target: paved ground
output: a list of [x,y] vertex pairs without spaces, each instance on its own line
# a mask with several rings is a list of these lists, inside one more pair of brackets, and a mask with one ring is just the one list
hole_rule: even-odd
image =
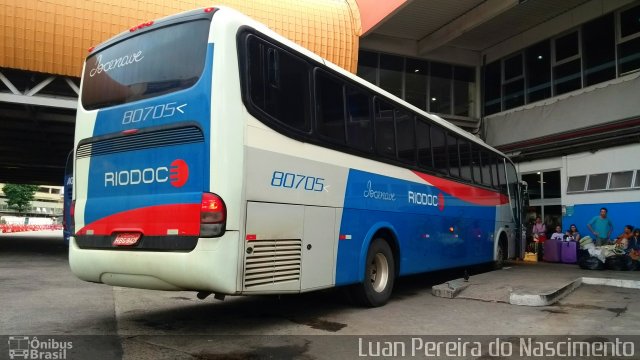
[[[459,272],[446,272],[400,279],[390,302],[384,307],[372,309],[355,308],[344,301],[337,290],[292,296],[229,297],[223,302],[211,298],[201,301],[191,292],[162,292],[113,287],[79,281],[70,273],[60,231],[0,236],[0,335],[37,335],[41,336],[98,335],[103,337],[74,337],[75,351],[100,354],[96,358],[157,359],[286,358],[331,359],[357,357],[362,336],[375,336],[382,341],[405,340],[417,336],[453,335],[450,339],[474,335],[494,335],[504,337],[554,335],[571,336],[584,335],[589,336],[640,335],[640,290],[584,285],[552,306],[538,307],[514,306],[489,297],[482,301],[467,298],[443,299],[431,295],[430,286],[461,276]],[[538,266],[517,264],[510,269],[471,276],[472,283],[511,290],[515,286],[506,282],[512,269],[526,267],[532,283],[576,268],[570,265]],[[640,272],[626,275],[640,277]],[[0,346],[0,358],[5,350]]]

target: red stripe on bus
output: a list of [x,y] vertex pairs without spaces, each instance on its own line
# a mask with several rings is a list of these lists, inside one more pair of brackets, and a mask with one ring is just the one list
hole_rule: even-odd
[[197,236],[200,232],[200,204],[173,204],[169,205],[162,205],[140,208],[122,212],[105,217],[92,223],[88,224],[77,232],[78,235],[87,235],[87,232],[92,230],[94,235],[112,235],[114,231],[124,228],[132,228],[141,229],[144,235],[151,236],[167,236],[167,230],[178,230],[176,235],[189,236]]
[[509,200],[507,196],[498,192],[480,188],[470,185],[464,184],[434,176],[422,173],[417,171],[413,171],[416,175],[436,187],[441,191],[449,195],[459,199],[476,205],[487,206],[494,206],[508,204]]

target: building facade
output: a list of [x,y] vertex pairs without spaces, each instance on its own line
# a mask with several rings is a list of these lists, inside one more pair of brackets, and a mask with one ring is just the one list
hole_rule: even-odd
[[17,216],[54,218],[56,222],[60,222],[63,211],[63,187],[59,186],[40,186],[36,192],[30,208],[25,214],[18,214],[16,210],[8,207],[5,195],[2,190],[5,184],[0,183],[0,216]]
[[397,1],[394,8],[385,15],[368,12],[369,1],[359,0],[363,26],[358,74],[423,109],[435,113],[475,134],[512,157],[529,186],[531,198],[529,217],[542,216],[550,229],[560,223],[565,228],[574,223],[587,234],[586,224],[603,206],[608,208],[617,234],[627,224],[640,225],[640,104],[637,99],[640,91],[640,1],[614,0],[569,0],[560,2],[543,0],[431,1]]

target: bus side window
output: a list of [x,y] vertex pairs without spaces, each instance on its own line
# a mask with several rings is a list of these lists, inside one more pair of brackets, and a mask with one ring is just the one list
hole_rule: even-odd
[[398,150],[398,159],[409,164],[415,164],[416,159],[415,128],[415,117],[407,112],[403,110],[396,109],[395,117],[397,136],[396,142]]
[[247,43],[248,52],[247,57],[248,68],[249,94],[251,102],[254,106],[264,110],[265,106],[265,91],[264,72],[263,68],[264,64],[263,57],[264,49],[264,45],[253,36],[249,36]]
[[346,90],[347,136],[347,141],[349,146],[355,149],[371,152],[373,148],[373,133],[371,117],[371,97],[359,89],[353,86],[347,85]]
[[491,162],[490,152],[482,148],[481,152],[481,156],[482,178],[482,184],[486,186],[492,187]]
[[394,108],[388,103],[380,99],[375,99],[375,137],[376,149],[379,154],[389,158],[395,158],[396,156],[395,131],[394,120]]
[[430,124],[419,117],[416,122],[416,137],[418,153],[418,162],[419,166],[425,169],[429,170],[433,170],[433,158],[431,142],[430,135]]
[[450,133],[448,133],[447,139],[447,143],[449,158],[449,164],[450,172],[451,176],[458,177],[460,176],[459,161],[459,152],[458,147],[457,138]]
[[446,136],[445,131],[441,128],[437,126],[431,126],[431,133],[430,135],[432,147],[434,163],[434,167],[436,171],[446,174],[449,174],[448,167],[448,155],[446,141]]
[[460,161],[460,167],[461,177],[466,180],[472,180],[472,162],[471,145],[469,141],[465,139],[462,138],[458,139]]
[[295,129],[307,132],[311,131],[310,67],[307,63],[296,56],[261,40],[254,36],[249,36],[247,44],[249,65],[249,79],[251,103],[280,123]]
[[274,48],[269,48],[267,54],[267,61],[268,77],[269,85],[274,88],[280,88],[280,75],[279,54]]
[[316,95],[317,133],[334,142],[341,144],[346,144],[345,119],[345,106],[343,88],[342,82],[327,74],[324,71],[317,69],[315,73],[316,79],[315,83],[316,89]]
[[481,161],[480,159],[481,149],[478,145],[474,144],[472,144],[472,162],[473,174],[474,182],[477,184],[482,184],[483,182],[481,167]]
[[497,157],[498,178],[498,182],[499,188],[502,193],[506,194],[508,193],[507,184],[507,180],[505,170],[505,159],[501,157]]
[[499,188],[499,180],[497,168],[497,163],[498,159],[497,156],[493,155],[491,157],[492,183],[494,188]]

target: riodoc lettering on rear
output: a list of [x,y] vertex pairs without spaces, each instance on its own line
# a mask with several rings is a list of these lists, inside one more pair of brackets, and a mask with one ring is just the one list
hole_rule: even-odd
[[164,183],[168,182],[175,187],[181,187],[185,185],[189,177],[189,169],[187,163],[181,159],[176,159],[168,166],[151,167],[134,169],[126,169],[104,173],[104,187],[132,186],[159,183]]

